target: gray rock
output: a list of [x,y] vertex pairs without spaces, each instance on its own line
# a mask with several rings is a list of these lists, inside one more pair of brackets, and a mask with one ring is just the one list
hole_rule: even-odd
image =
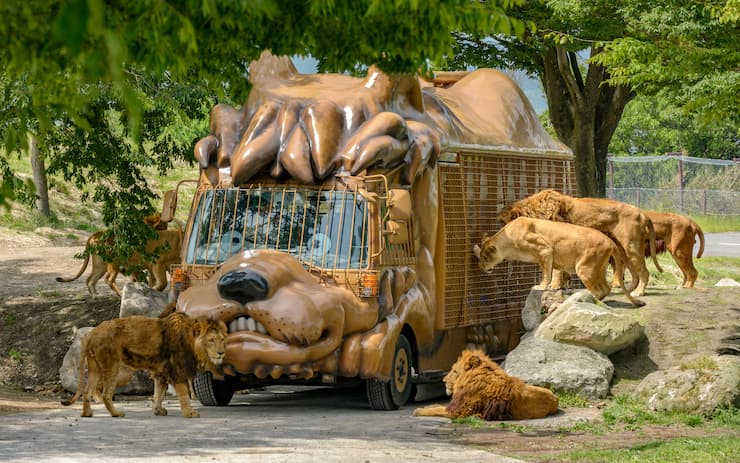
[[542,290],[533,288],[528,295],[521,313],[523,325],[526,331],[532,331],[536,329],[547,314],[552,311],[563,302],[565,298],[563,294],[562,290]]
[[738,282],[735,280],[731,278],[722,278],[714,285],[717,287],[735,287],[740,286],[740,282]]
[[646,402],[647,407],[653,410],[663,410],[693,412],[704,414],[710,414],[716,407],[731,405],[740,406],[740,357],[722,355],[709,357],[667,370],[660,370],[647,375],[636,389],[635,394]]
[[[63,360],[62,365],[59,370],[60,380],[64,389],[70,392],[74,392],[78,389],[79,366],[81,340],[93,327],[84,327],[76,330],[72,343]],[[127,383],[118,387],[115,394],[127,394],[144,395],[153,393],[153,382],[146,371],[140,370],[132,373],[134,374]],[[119,384],[128,379],[132,372],[128,370],[120,373],[118,382]]]
[[520,345],[508,354],[503,366],[510,375],[518,377],[528,383],[566,392],[577,394],[587,398],[604,398],[608,393],[614,367],[608,357],[587,347],[565,344],[546,339],[531,336],[521,341]]
[[157,317],[167,305],[169,301],[169,293],[157,291],[145,284],[140,282],[127,282],[124,287],[122,293],[119,318],[135,315],[140,315],[152,317]]
[[627,313],[619,313],[597,300],[587,292],[579,292],[570,297],[564,302],[546,319],[542,322],[535,332],[535,336],[560,342],[588,347],[604,354],[608,355],[632,345],[644,335],[644,328],[633,316]]

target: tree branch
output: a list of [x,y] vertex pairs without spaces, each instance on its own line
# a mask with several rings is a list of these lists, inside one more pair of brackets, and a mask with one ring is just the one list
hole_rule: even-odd
[[580,108],[583,102],[583,96],[575,76],[572,72],[567,53],[563,47],[556,46],[555,48],[558,68],[560,74],[571,98],[572,102]]

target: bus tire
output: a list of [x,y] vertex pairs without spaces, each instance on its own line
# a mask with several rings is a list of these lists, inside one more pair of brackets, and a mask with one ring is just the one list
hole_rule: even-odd
[[196,398],[205,406],[227,406],[230,402],[234,394],[234,390],[231,384],[227,381],[222,381],[214,379],[210,371],[198,371],[193,380],[193,387]]
[[413,358],[410,344],[406,336],[400,333],[396,346],[394,354],[390,381],[382,381],[370,378],[366,380],[366,392],[369,403],[372,409],[379,410],[395,410],[406,404],[409,400],[412,388],[412,384]]

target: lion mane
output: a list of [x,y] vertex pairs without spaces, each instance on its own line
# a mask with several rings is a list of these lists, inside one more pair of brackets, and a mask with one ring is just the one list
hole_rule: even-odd
[[[111,416],[122,417],[125,413],[114,406],[112,400],[120,369],[144,369],[150,372],[154,380],[154,414],[163,416],[168,414],[162,404],[163,396],[168,384],[173,384],[179,400],[183,416],[190,418],[200,416],[190,405],[188,383],[199,370],[214,370],[220,367],[223,360],[227,327],[223,322],[204,318],[193,319],[182,313],[174,313],[160,318],[133,316],[105,321],[89,332],[82,342],[79,366],[78,389],[72,398],[62,401],[62,405],[72,405],[82,394],[83,400],[82,417],[92,417],[90,401],[93,396],[99,394]],[[87,380],[85,383],[85,368],[87,364]]]
[[469,349],[463,351],[444,379],[447,392],[452,397],[448,406],[432,405],[414,410],[414,416],[438,416],[450,418],[477,417],[484,420],[529,419],[545,417],[556,413],[558,409],[558,397],[548,389],[527,384],[520,379],[509,375],[482,351]]

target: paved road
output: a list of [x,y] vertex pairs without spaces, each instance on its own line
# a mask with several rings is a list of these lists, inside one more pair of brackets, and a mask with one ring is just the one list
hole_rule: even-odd
[[112,419],[101,405],[94,404],[94,418],[79,418],[80,404],[69,407],[0,417],[0,462],[126,462],[145,461],[153,463],[191,461],[234,462],[258,461],[262,463],[279,462],[301,463],[406,462],[514,462],[519,461],[484,451],[448,443],[445,438],[453,432],[446,419],[412,417],[413,405],[397,411],[382,412],[369,410],[362,390],[299,389],[285,387],[236,396],[229,407],[198,407],[202,418],[188,420],[181,417],[176,399],[170,397],[165,404],[171,414],[167,417],[152,417],[148,400],[125,401],[121,404],[126,413],[124,418]]
[[[705,233],[705,248],[703,256],[713,256],[736,257],[740,257],[740,232],[728,232],[724,233]],[[694,249],[694,256],[695,256],[699,246],[698,239]]]

